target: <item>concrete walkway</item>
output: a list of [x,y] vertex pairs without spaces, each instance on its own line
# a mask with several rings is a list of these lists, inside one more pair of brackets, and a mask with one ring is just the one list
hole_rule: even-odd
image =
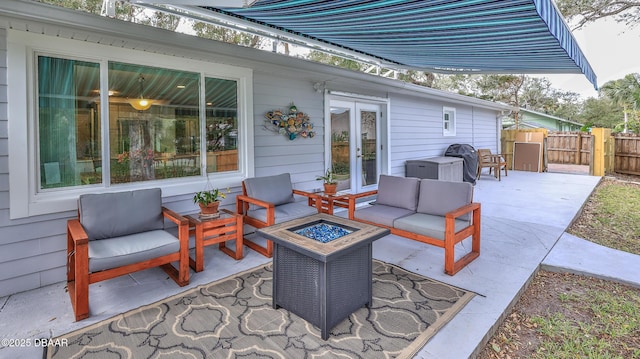
[[612,280],[632,286],[640,288],[640,256],[626,252],[608,248],[572,235],[565,232],[542,263],[542,268],[552,271],[563,272],[567,272],[587,275],[607,280]]
[[[541,265],[547,268],[560,268],[575,272],[597,275],[639,285],[637,276],[640,257],[597,247],[592,243],[569,235],[564,232],[601,178],[581,175],[557,173],[538,173],[512,171],[499,182],[493,176],[483,175],[475,187],[474,200],[482,204],[482,233],[481,256],[453,277],[443,274],[443,249],[391,235],[374,242],[374,257],[479,294],[469,303],[425,345],[415,358],[466,358],[475,356],[517,299],[524,287]],[[68,295],[61,283],[7,297],[0,298],[0,338],[47,338],[56,336],[156,301],[198,285],[210,282],[270,261],[246,248],[244,260],[235,261],[213,247],[207,247],[205,251],[206,269],[199,273],[192,273],[191,285],[179,289],[160,269],[152,269],[92,285],[90,291],[91,318],[78,323],[74,323]],[[41,348],[0,348],[0,358],[41,358]],[[470,244],[468,239],[456,248],[463,254]]]

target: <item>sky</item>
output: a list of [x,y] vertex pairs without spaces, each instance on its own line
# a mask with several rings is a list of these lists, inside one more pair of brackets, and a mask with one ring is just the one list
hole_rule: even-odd
[[[620,79],[631,73],[640,73],[640,25],[635,28],[631,29],[610,19],[602,19],[587,25],[583,29],[572,32],[575,38],[597,76],[597,82],[599,87],[609,81]],[[584,75],[563,74],[561,75],[543,75],[552,82],[552,87],[560,90],[576,92],[584,99],[591,97],[597,97],[597,92]]]

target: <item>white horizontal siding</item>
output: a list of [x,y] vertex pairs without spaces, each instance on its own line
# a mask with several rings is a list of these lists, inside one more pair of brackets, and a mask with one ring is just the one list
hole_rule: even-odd
[[[442,156],[450,144],[456,143],[469,144],[475,148],[490,148],[495,151],[497,140],[496,112],[467,105],[456,104],[403,95],[391,95],[390,137],[391,157],[391,174],[404,176],[405,172],[405,164],[408,160]],[[442,136],[442,110],[444,106],[456,108],[456,136]]]
[[[267,73],[256,69],[254,73],[254,114],[255,118],[254,139],[254,154],[255,176],[262,176],[273,175],[287,172],[292,174],[292,181],[297,189],[313,189],[320,186],[319,182],[315,180],[316,176],[321,175],[324,170],[324,112],[323,95],[313,90],[313,84],[306,80],[293,77],[287,78],[279,74]],[[280,110],[287,114],[292,101],[298,110],[308,114],[314,126],[315,137],[311,138],[299,138],[291,140],[273,130],[267,125],[270,130],[265,129],[265,114],[269,111]]]

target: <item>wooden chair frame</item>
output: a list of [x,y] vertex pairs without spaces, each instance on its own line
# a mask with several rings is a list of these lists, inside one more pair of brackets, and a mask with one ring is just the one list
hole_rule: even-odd
[[[98,282],[135,272],[159,266],[181,287],[189,284],[189,224],[187,219],[163,206],[162,211],[164,217],[178,225],[178,238],[180,242],[180,251],[174,253],[140,262],[93,273],[89,273],[89,266],[88,249],[89,239],[79,219],[69,220],[67,226],[67,286],[75,316],[75,320],[79,321],[89,317],[89,285]],[[170,263],[179,262],[178,270]]]
[[[445,219],[444,240],[423,235],[356,218],[355,216],[356,200],[360,198],[377,195],[378,189],[358,194],[349,195],[349,208],[348,213],[349,219],[389,229],[392,234],[421,242],[443,248],[445,252],[444,269],[445,273],[449,275],[454,275],[472,261],[479,257],[480,251],[481,208],[480,203],[473,202],[451,211],[445,214]],[[472,236],[472,246],[471,251],[456,261],[455,258],[455,245],[469,237]],[[455,219],[468,213],[472,213],[472,221],[470,225],[455,233]]]
[[[242,186],[243,195],[236,195],[236,212],[243,216],[243,223],[250,225],[258,229],[267,227],[275,224],[275,204],[247,196],[245,184],[243,181]],[[273,255],[273,242],[269,240],[266,240],[266,248],[250,240],[245,237],[243,241],[248,247],[270,259]],[[265,208],[267,209],[266,217],[266,221],[251,217],[247,214],[250,204]],[[311,193],[299,190],[293,189],[293,195],[300,195],[318,201],[320,197]]]
[[506,177],[508,174],[507,163],[502,154],[492,154],[489,149],[477,149],[478,157],[478,162],[477,179],[479,179],[483,168],[489,168],[489,173],[490,175],[493,169],[494,175],[500,182],[501,178],[501,169],[504,169]]

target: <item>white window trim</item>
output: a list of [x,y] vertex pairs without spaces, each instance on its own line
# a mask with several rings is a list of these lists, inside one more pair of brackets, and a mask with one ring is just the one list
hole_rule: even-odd
[[[456,109],[452,107],[443,107],[442,118],[443,126],[442,128],[443,132],[443,136],[447,137],[456,136],[456,124],[457,120],[456,115]],[[445,114],[446,114],[448,113],[450,114],[449,127],[448,131],[445,127]]]
[[50,54],[54,56],[83,58],[95,62],[105,64],[109,61],[114,61],[159,67],[171,68],[200,73],[207,77],[227,78],[238,82],[238,130],[242,137],[238,147],[239,170],[227,173],[215,174],[215,187],[237,187],[244,178],[253,176],[254,167],[253,122],[253,69],[194,60],[109,46],[18,31],[8,30],[8,53],[8,87],[9,136],[10,219],[14,219],[73,210],[77,209],[77,198],[81,193],[112,192],[142,188],[161,187],[164,197],[192,194],[199,188],[203,188],[207,182],[207,175],[169,180],[139,182],[106,187],[102,184],[77,188],[38,192],[37,137],[35,129],[37,121],[35,83],[35,53]]

